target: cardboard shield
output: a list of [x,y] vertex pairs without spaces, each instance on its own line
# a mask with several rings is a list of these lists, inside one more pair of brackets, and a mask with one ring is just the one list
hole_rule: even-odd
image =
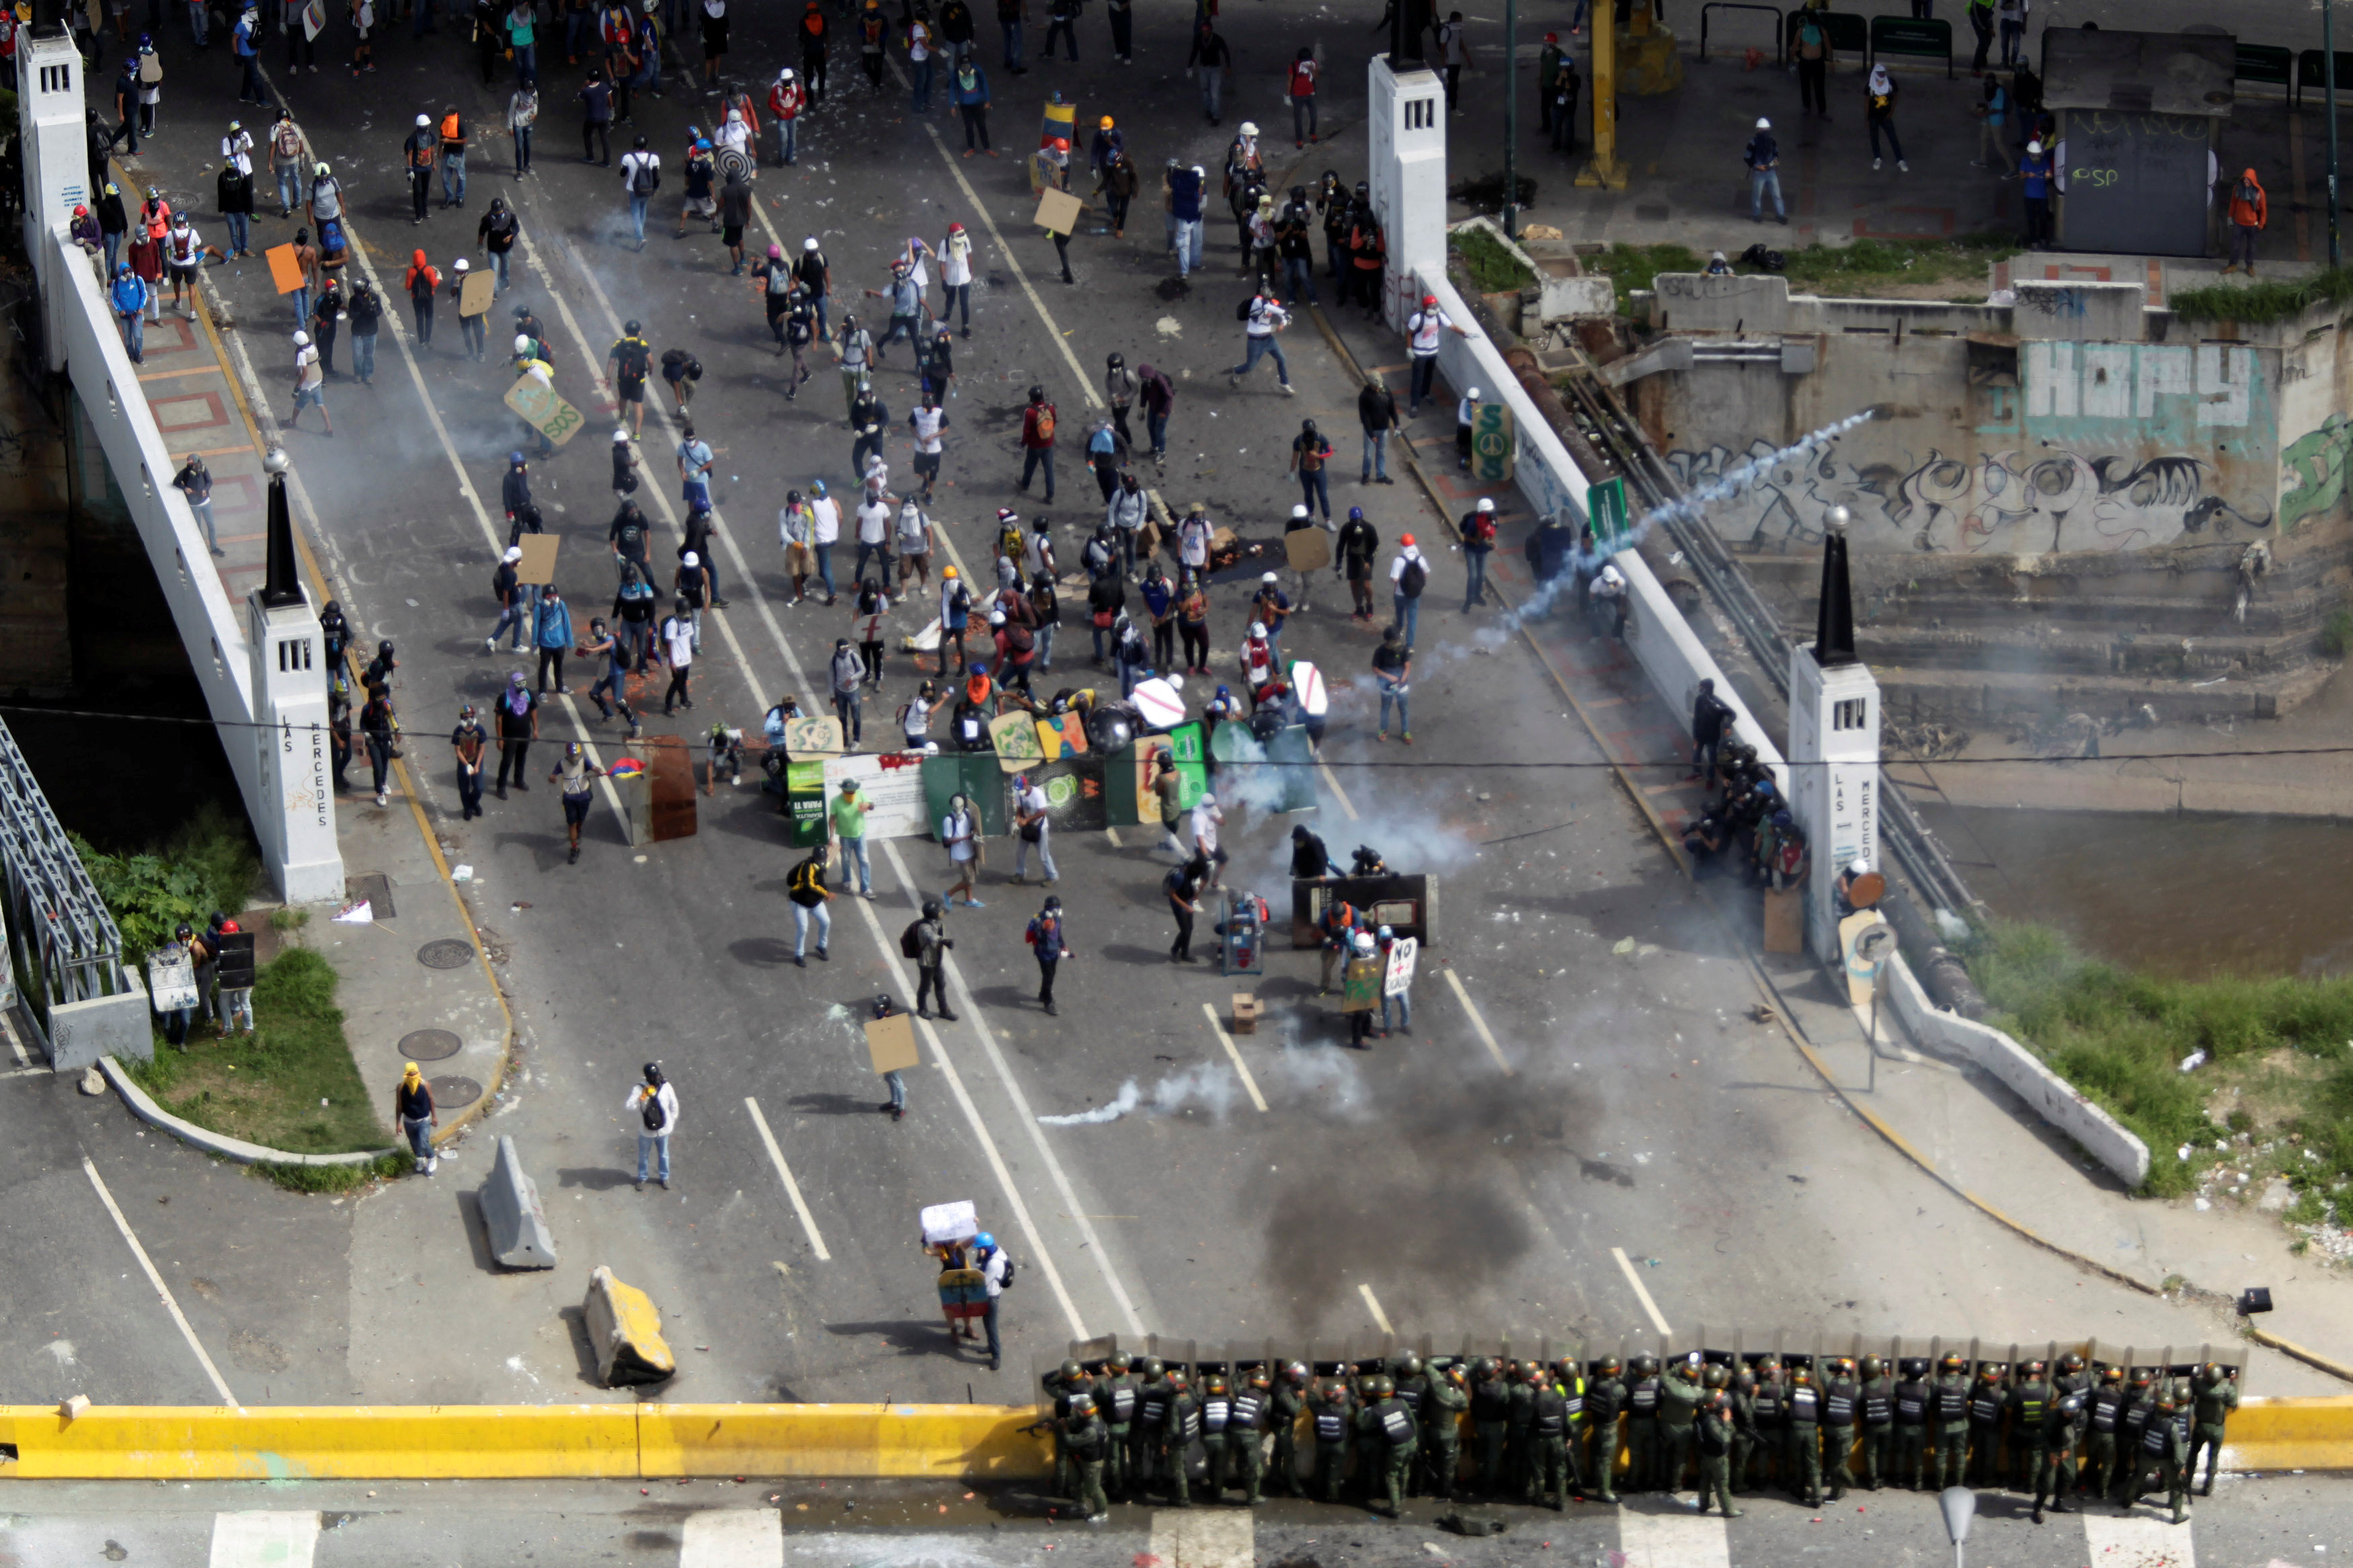
[[1327,568],[1332,563],[1332,536],[1321,526],[1290,530],[1284,536],[1287,563],[1293,571],[1311,573]]
[[515,568],[518,583],[529,584],[546,584],[552,583],[560,542],[560,535],[545,533],[525,533],[517,540],[517,547],[523,552]]
[[915,1067],[920,1063],[912,1017],[905,1014],[893,1014],[886,1017],[868,1020],[864,1026],[874,1071],[878,1076]]

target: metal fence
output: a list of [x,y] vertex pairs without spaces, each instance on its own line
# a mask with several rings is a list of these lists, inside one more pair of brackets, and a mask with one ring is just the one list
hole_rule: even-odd
[[121,965],[122,942],[117,927],[5,722],[0,722],[0,865],[4,865],[12,984],[47,1047],[48,1011],[52,1005],[122,994],[131,989]]

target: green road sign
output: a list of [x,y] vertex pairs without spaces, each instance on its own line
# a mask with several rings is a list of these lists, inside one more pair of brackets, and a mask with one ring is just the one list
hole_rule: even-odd
[[1472,429],[1472,469],[1474,482],[1483,485],[1510,483],[1513,477],[1516,441],[1511,408],[1503,403],[1482,403],[1474,409]]
[[1589,521],[1598,547],[1605,553],[1613,553],[1624,546],[1630,526],[1625,480],[1620,476],[1590,487],[1588,495]]

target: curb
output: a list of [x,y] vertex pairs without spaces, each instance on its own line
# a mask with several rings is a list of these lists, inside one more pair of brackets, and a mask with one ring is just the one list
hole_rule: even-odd
[[246,1166],[263,1163],[313,1167],[332,1167],[369,1163],[387,1154],[399,1152],[396,1147],[335,1154],[305,1154],[279,1151],[205,1129],[164,1110],[133,1081],[111,1055],[100,1056],[98,1066],[135,1117],[204,1152]]

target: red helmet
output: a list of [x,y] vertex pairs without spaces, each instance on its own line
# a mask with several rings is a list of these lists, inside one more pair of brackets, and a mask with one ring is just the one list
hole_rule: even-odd
[[83,205],[78,204],[73,207],[72,216],[77,218],[89,216],[88,207]]
[[1421,305],[1425,308],[1432,308],[1438,304],[1437,297],[1433,294],[1425,294],[1421,300]]

